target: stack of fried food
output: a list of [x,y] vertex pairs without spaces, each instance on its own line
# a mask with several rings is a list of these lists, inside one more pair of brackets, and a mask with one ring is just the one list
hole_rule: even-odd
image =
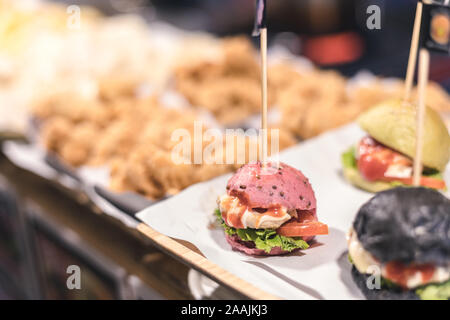
[[[291,77],[292,81],[279,96],[278,105],[281,115],[280,126],[288,130],[295,135],[303,139],[311,138],[326,131],[348,123],[354,120],[359,114],[378,103],[391,98],[402,98],[404,93],[404,83],[400,81],[387,85],[379,79],[369,85],[350,88],[346,79],[334,71],[316,71]],[[440,112],[450,112],[450,97],[440,86],[434,83],[430,83],[427,88],[427,105]],[[417,90],[413,90],[412,101],[417,100]]]
[[[155,96],[140,98],[136,96],[137,82],[129,80],[117,81],[106,80],[101,83],[98,98],[89,100],[62,93],[51,95],[37,102],[34,108],[34,115],[40,124],[41,139],[47,150],[53,152],[66,163],[74,167],[85,166],[107,166],[110,170],[110,186],[113,191],[134,191],[153,199],[158,199],[170,194],[174,194],[192,184],[210,179],[221,174],[232,171],[249,160],[250,152],[258,141],[249,137],[245,137],[245,149],[238,150],[237,136],[230,140],[225,137],[218,141],[216,147],[222,148],[218,163],[201,159],[200,163],[195,162],[193,149],[188,155],[174,154],[176,145],[184,142],[173,135],[178,129],[189,136],[188,147],[193,148],[195,139],[200,142],[201,157],[211,141],[203,135],[209,128],[204,124],[199,135],[194,134],[195,122],[203,120],[194,109],[180,110],[162,106]],[[289,133],[279,132],[280,149],[294,144],[296,141]],[[226,161],[227,149],[233,148],[232,161]],[[240,161],[235,160],[241,156]],[[211,156],[216,156],[214,151]]]
[[352,121],[362,110],[360,106],[351,102],[348,98],[346,88],[346,79],[337,73],[332,71],[321,71],[315,70],[305,74],[301,74],[291,77],[291,81],[282,91],[279,96],[278,105],[281,116],[280,125],[299,137],[303,139],[309,138],[331,129]]
[[0,134],[11,131],[24,134],[29,114],[29,107],[34,100],[51,93],[71,90],[74,95],[90,98],[97,94],[99,78],[133,78],[138,79],[153,91],[164,90],[173,73],[173,66],[186,60],[205,59],[218,55],[219,40],[211,35],[197,32],[188,33],[158,22],[149,24],[137,14],[125,14],[110,16],[103,16],[91,6],[68,6],[68,4],[47,1],[11,0],[0,0],[0,102]]
[[[403,81],[399,81],[388,86],[379,79],[369,86],[361,87],[354,91],[353,98],[355,102],[362,106],[364,110],[384,100],[392,98],[402,98],[405,91],[405,86]],[[450,98],[448,94],[438,83],[430,82],[427,87],[426,96],[427,104],[435,110],[444,113],[450,111]],[[414,88],[411,95],[411,101],[417,101],[418,97],[418,93],[417,88]]]
[[[302,139],[309,138],[352,121],[361,113],[378,102],[395,97],[402,97],[404,86],[403,81],[393,81],[387,84],[380,79],[372,80],[368,85],[351,86],[347,78],[334,71],[324,71],[317,69],[298,70],[291,61],[281,61],[269,66],[268,100],[269,106],[277,110],[280,117],[277,126]],[[208,110],[222,123],[226,125],[241,123],[251,115],[260,112],[261,99],[259,62],[256,51],[246,37],[223,39],[221,59],[214,61],[199,62],[178,68],[175,73],[175,87],[194,107]],[[430,83],[427,90],[427,104],[441,112],[450,111],[450,97],[438,84]],[[415,90],[411,99],[417,99]]]
[[[218,122],[226,127],[238,125],[260,111],[261,101],[259,61],[255,49],[245,37],[223,39],[219,44],[221,53],[215,58],[211,59],[216,53],[210,54],[209,58],[185,59],[174,73],[174,83],[178,92],[185,96],[193,107],[169,108],[161,103],[158,93],[142,95],[142,77],[129,74],[112,73],[95,81],[95,89],[91,95],[82,95],[62,90],[52,93],[42,93],[34,105],[33,114],[40,124],[42,141],[48,150],[55,153],[65,162],[75,167],[84,166],[103,166],[109,168],[111,188],[116,191],[134,191],[153,199],[159,199],[169,194],[174,194],[190,185],[234,170],[249,159],[251,151],[258,147],[258,141],[246,136],[244,150],[238,150],[236,140],[224,138],[217,143],[223,147],[223,152],[215,158],[222,159],[228,154],[227,150],[233,149],[233,161],[196,163],[193,150],[179,162],[174,160],[174,151],[180,143],[172,137],[176,129],[184,129],[192,139],[199,139],[202,153],[210,147],[210,141],[203,137],[209,127],[205,126],[200,137],[195,135],[195,121],[202,119],[203,110],[207,110]],[[269,65],[269,103],[271,108],[279,117],[272,126],[279,129],[279,150],[292,145],[302,139],[309,138],[353,120],[362,112],[377,102],[388,98],[402,96],[404,85],[400,82],[387,86],[383,80],[375,80],[364,86],[352,86],[348,80],[336,72],[313,69],[299,69],[287,60]],[[448,94],[435,84],[430,84],[427,93],[427,104],[440,111],[450,111]]]
[[[233,38],[225,38],[222,43],[222,55],[215,61],[203,61],[179,67],[175,72],[175,85],[178,92],[185,96],[194,107],[203,108],[212,113],[219,122],[225,125],[240,124],[250,116],[261,111],[260,66],[255,49],[246,37],[235,37]],[[269,79],[268,93],[269,105],[274,104],[276,93],[276,84]]]

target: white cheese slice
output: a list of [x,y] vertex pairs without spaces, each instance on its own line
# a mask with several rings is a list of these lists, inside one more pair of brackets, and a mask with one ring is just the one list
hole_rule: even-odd
[[353,228],[351,228],[347,235],[347,241],[349,250],[349,254],[355,266],[360,273],[367,273],[370,266],[376,266],[380,267],[380,263],[376,261],[374,257],[370,253],[365,250],[360,242],[357,237],[357,235]]

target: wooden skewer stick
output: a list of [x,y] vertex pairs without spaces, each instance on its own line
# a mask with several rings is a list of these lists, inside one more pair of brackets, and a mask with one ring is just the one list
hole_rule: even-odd
[[413,182],[414,186],[419,186],[423,168],[422,169],[423,136],[426,107],[426,89],[428,80],[429,68],[429,59],[430,61],[429,52],[425,49],[421,49],[420,52],[419,62],[418,85],[418,101],[416,115],[416,146],[414,162],[414,167]]
[[416,65],[419,39],[422,16],[423,5],[422,2],[418,2],[417,5],[412,37],[407,69],[405,84],[404,101],[409,101],[410,99],[413,83],[414,73]]
[[263,166],[266,166],[267,160],[268,139],[267,120],[267,106],[268,102],[267,93],[267,28],[262,28],[260,31],[260,41],[261,63],[262,76],[261,79],[262,101],[261,135],[261,159]]

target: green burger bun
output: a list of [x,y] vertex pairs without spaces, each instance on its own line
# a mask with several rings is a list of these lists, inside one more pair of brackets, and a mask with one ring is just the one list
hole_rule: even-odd
[[[376,140],[385,145],[395,150],[412,158],[415,156],[416,126],[416,107],[401,100],[389,100],[383,102],[368,110],[359,117],[357,121],[363,130]],[[422,162],[424,166],[440,171],[444,170],[450,158],[450,137],[447,129],[439,114],[430,108],[426,107],[424,126],[422,158]]]
[[[367,111],[360,116],[357,121],[362,128],[372,137],[376,140],[385,145],[414,159],[415,151],[416,129],[416,111],[414,106],[399,100],[388,100],[377,105]],[[424,144],[422,158],[423,165],[429,169],[423,175],[443,180],[442,173],[450,157],[450,137],[447,129],[444,123],[438,114],[427,106],[424,127]],[[369,181],[364,178],[358,170],[354,146],[342,153],[343,176],[352,184],[364,190],[375,193],[403,185],[401,182],[397,181],[388,182],[384,181]]]
[[343,171],[345,178],[351,183],[361,189],[374,193],[376,193],[393,188],[394,187],[391,183],[382,181],[378,181],[372,182],[368,181],[362,177],[357,168],[344,168]]

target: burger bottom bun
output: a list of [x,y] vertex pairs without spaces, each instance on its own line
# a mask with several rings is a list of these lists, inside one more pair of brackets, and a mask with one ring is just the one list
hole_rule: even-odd
[[379,181],[372,182],[368,181],[362,177],[359,171],[355,168],[343,168],[343,173],[345,178],[351,183],[357,187],[366,191],[374,193],[394,188],[395,186],[387,182]]
[[366,298],[369,300],[420,300],[419,296],[413,291],[404,291],[400,289],[394,290],[396,289],[385,288],[381,287],[380,289],[369,289],[367,285],[367,280],[371,275],[362,274],[353,266],[351,271],[353,280]]
[[233,250],[239,251],[243,252],[248,255],[259,256],[270,256],[281,255],[293,252],[297,250],[289,251],[282,250],[280,247],[275,247],[268,253],[261,249],[256,248],[254,243],[251,241],[243,241],[236,235],[231,235],[226,234],[226,240],[231,246]]

